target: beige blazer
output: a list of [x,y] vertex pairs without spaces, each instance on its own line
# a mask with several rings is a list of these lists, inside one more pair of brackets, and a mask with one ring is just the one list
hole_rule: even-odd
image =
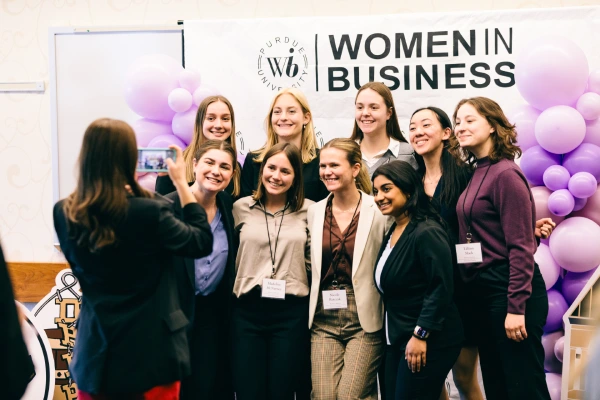
[[[371,333],[382,329],[384,314],[382,300],[374,282],[374,272],[376,260],[388,225],[388,218],[382,215],[375,204],[373,197],[363,193],[354,248],[352,268],[352,279],[360,324],[364,331]],[[309,329],[312,325],[317,306],[318,296],[322,296],[320,289],[322,262],[322,242],[325,214],[328,198],[321,201],[309,207],[307,217],[311,240],[311,251],[312,277],[310,297],[309,322]]]

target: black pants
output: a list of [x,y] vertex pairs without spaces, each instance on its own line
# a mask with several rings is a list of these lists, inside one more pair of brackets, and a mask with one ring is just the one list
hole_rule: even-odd
[[300,298],[288,295],[285,300],[267,299],[260,298],[260,292],[253,291],[234,301],[232,324],[232,360],[234,389],[238,400],[279,400],[294,399],[294,391],[298,388],[301,378],[305,376],[306,358],[308,354],[306,344],[309,340],[308,319],[308,297]]
[[544,351],[541,340],[548,310],[548,302],[544,281],[536,264],[531,286],[533,291],[526,303],[525,324],[528,338],[521,342],[513,341],[506,336],[505,323],[507,312],[507,296],[509,277],[509,266],[493,266],[481,272],[467,287],[476,307],[477,312],[470,316],[477,319],[466,326],[478,326],[477,339],[479,350],[481,367],[487,400],[549,400],[550,396],[546,384],[544,368]]
[[457,359],[461,349],[460,345],[440,349],[428,350],[426,354],[426,366],[421,368],[420,372],[413,373],[409,367],[405,358],[405,351],[404,347],[387,345],[385,352],[384,370],[385,372],[385,398],[389,400],[438,400],[440,396],[446,377]]
[[196,296],[194,318],[189,336],[190,342],[190,354],[192,375],[182,380],[180,400],[229,400],[234,399],[231,378],[229,324],[228,297],[214,293],[207,296]]

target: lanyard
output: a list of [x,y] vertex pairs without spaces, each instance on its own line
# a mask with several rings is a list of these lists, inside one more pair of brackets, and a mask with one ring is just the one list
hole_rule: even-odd
[[284,216],[289,204],[290,203],[286,203],[286,205],[282,211],[282,215],[281,217],[280,224],[275,241],[275,246],[274,251],[272,248],[268,221],[267,216],[266,206],[263,206],[268,239],[269,244],[270,256],[272,264],[272,273],[271,278],[274,279],[275,277],[275,262],[278,240],[282,225]]
[[465,205],[467,198],[470,185],[473,179],[474,175],[470,180],[465,191],[465,196],[463,202],[462,208],[464,217],[467,224],[467,230],[466,237],[467,243],[471,243],[472,238],[471,229],[472,214],[473,206],[475,202],[480,189],[488,173],[491,166],[491,162],[487,168],[485,173],[478,187],[472,202],[471,202],[469,214],[468,219],[465,210]]
[[[340,249],[337,254],[332,258],[332,263],[334,270],[332,285],[334,288],[338,286],[337,277],[337,273],[340,255],[345,251],[345,246],[346,240],[349,235],[356,217],[357,212],[362,200],[362,192],[359,192],[360,196],[352,217],[351,221],[346,230],[346,232],[341,240],[341,244]],[[330,240],[329,242],[330,252],[333,256],[332,237],[332,232],[333,210],[332,201],[330,201],[330,224],[329,231]]]

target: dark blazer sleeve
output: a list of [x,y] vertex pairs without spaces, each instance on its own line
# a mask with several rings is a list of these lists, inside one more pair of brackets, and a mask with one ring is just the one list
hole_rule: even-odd
[[448,306],[453,300],[453,268],[452,257],[449,242],[447,235],[441,227],[429,225],[422,230],[416,240],[416,253],[417,253],[428,283],[420,315],[417,322],[418,325],[430,330],[438,331],[442,329]]
[[207,256],[212,252],[213,244],[213,236],[204,210],[198,203],[191,203],[182,208],[182,220],[179,220],[174,214],[171,205],[164,205],[160,211],[158,227],[158,235],[161,239],[162,246],[176,255],[194,258],[201,258]]
[[241,174],[240,180],[241,192],[239,198],[240,198],[252,195],[252,192],[256,189],[258,181],[258,176],[260,165],[254,161],[256,156],[256,153],[249,152],[247,156],[242,169]]
[[176,189],[173,184],[171,178],[167,175],[165,176],[157,176],[157,178],[155,186],[155,192],[156,192],[162,195],[166,195],[170,193],[175,191]]

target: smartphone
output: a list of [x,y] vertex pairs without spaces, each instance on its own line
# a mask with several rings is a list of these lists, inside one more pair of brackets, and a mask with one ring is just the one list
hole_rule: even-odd
[[175,150],[167,148],[138,148],[138,161],[136,170],[139,172],[167,172],[167,168],[166,159],[171,158],[174,162],[176,157]]

